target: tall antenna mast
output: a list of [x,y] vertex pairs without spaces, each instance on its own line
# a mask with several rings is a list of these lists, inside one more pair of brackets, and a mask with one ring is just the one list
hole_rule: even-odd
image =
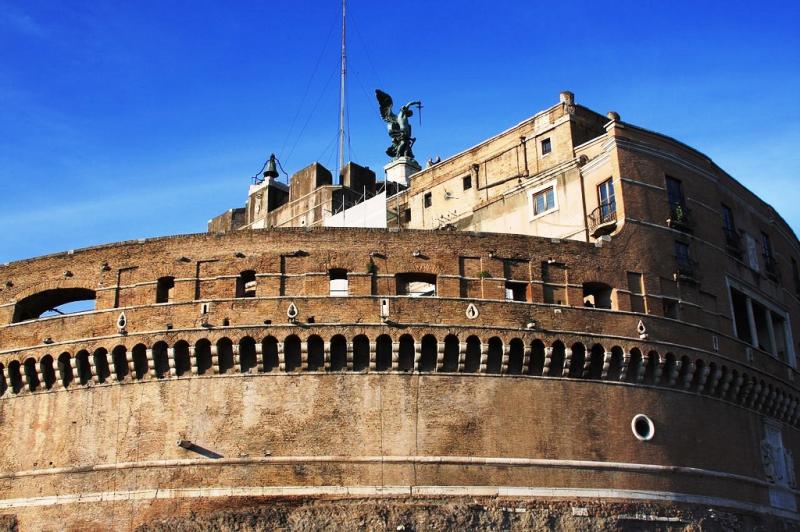
[[339,160],[338,164],[339,168],[337,173],[339,182],[341,185],[341,178],[345,163],[345,155],[344,151],[345,139],[345,115],[346,61],[346,0],[342,0],[342,21],[341,44],[341,69],[340,92],[339,140]]

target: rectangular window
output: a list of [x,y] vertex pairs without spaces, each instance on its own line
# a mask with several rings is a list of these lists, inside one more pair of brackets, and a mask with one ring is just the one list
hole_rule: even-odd
[[463,177],[462,181],[463,183],[463,190],[467,190],[472,188],[471,175],[466,175],[468,176]]
[[678,307],[678,301],[673,299],[663,298],[662,301],[663,309],[663,313],[664,317],[675,319],[679,319]]
[[778,273],[777,262],[774,257],[770,238],[768,234],[762,232],[761,235],[762,251],[762,255],[764,259],[765,269],[768,276],[774,281],[778,281]]
[[404,221],[406,222],[410,222],[411,220],[411,209],[405,209],[404,212]]
[[538,216],[556,208],[555,199],[555,190],[553,186],[547,188],[533,194],[532,197],[532,204],[533,216]]
[[329,295],[333,297],[344,297],[348,296],[349,292],[348,271],[343,269],[333,269],[329,271],[329,277],[330,281],[329,286]]
[[505,299],[512,301],[519,301],[523,302],[527,300],[527,283],[515,282],[507,281],[505,285]]
[[424,194],[424,207],[426,208],[431,207],[432,203],[432,192],[428,192]]
[[678,205],[685,207],[682,188],[682,184],[680,180],[667,176],[666,179],[666,185],[669,203],[671,207]]
[[692,268],[692,263],[689,249],[689,245],[683,242],[675,241],[675,255],[679,270],[683,271],[684,270],[691,272]]
[[761,234],[762,238],[762,253],[765,258],[772,258],[773,256],[772,248],[770,238],[766,233],[762,232]]
[[541,141],[541,151],[542,155],[546,155],[550,153],[552,151],[552,147],[550,138],[547,138]]
[[631,312],[645,313],[644,295],[643,274],[636,272],[627,272],[628,289],[630,293]]
[[616,212],[615,193],[613,183],[613,178],[611,178],[598,185],[598,194],[601,218],[599,223],[603,223],[612,219]]
[[736,231],[734,219],[732,209],[723,203],[722,207],[723,223],[723,227],[725,235],[728,240],[736,240]]
[[735,333],[738,338],[748,343],[752,343],[748,313],[748,297],[741,292],[731,287],[730,292],[730,296],[733,309],[733,315],[735,323]]

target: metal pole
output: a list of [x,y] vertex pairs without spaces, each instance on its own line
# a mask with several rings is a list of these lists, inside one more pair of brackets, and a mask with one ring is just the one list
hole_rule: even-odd
[[344,132],[345,126],[345,90],[346,86],[345,82],[346,76],[346,0],[342,0],[342,22],[341,45],[341,68],[340,91],[340,106],[339,129],[339,161],[338,176],[339,184],[341,184],[341,178],[344,166],[344,162],[345,158],[344,151],[345,136]]

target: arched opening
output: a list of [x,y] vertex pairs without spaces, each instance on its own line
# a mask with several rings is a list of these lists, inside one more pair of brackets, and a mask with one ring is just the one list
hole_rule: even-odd
[[237,278],[236,285],[236,298],[247,298],[256,297],[257,283],[256,276],[256,272],[252,270],[248,270],[241,272]]
[[248,336],[241,338],[239,345],[239,355],[240,373],[250,373],[257,368],[257,358],[255,344],[255,340]]
[[321,337],[317,335],[312,335],[307,339],[308,361],[308,371],[324,371],[324,343]]
[[522,374],[523,369],[524,349],[524,344],[522,340],[518,338],[514,338],[509,342],[508,364],[507,373],[514,375]]
[[96,377],[99,383],[105,383],[110,379],[111,372],[108,360],[108,351],[104,348],[98,348],[93,355],[93,359]]
[[436,296],[436,275],[432,274],[413,272],[408,273],[400,273],[396,274],[396,285],[397,295],[402,295],[412,297],[427,297]]
[[284,349],[285,371],[288,372],[296,372],[301,370],[301,350],[300,339],[295,335],[291,335],[284,340]]
[[12,323],[52,316],[95,310],[95,291],[87,288],[59,288],[47,290],[30,295],[17,302],[14,308]]
[[174,277],[168,276],[158,278],[156,289],[156,303],[168,303],[173,301],[174,290],[175,286],[175,281]]
[[90,382],[92,376],[91,371],[91,366],[89,360],[89,352],[82,350],[75,355],[75,366],[79,384],[84,385]]
[[23,370],[26,376],[27,383],[29,391],[33,392],[37,390],[41,385],[38,374],[36,368],[36,363],[35,359],[31,358],[27,358],[23,364]]
[[398,364],[398,371],[408,372],[413,371],[415,355],[414,340],[410,335],[405,334],[400,337],[399,345]]
[[722,364],[720,371],[720,376],[716,388],[712,391],[715,396],[722,397],[724,393],[726,387],[728,387],[730,383],[731,375],[730,371],[728,367]]
[[174,346],[174,363],[176,376],[183,376],[191,373],[191,365],[189,344],[183,340],[177,341]]
[[731,384],[727,390],[723,393],[722,398],[731,401],[736,401],[737,385],[740,378],[738,370],[733,369],[731,372]]
[[572,352],[568,376],[571,378],[581,378],[583,374],[586,353],[585,347],[582,343],[578,342],[573,344],[571,350]]
[[347,270],[338,268],[329,270],[329,295],[333,297],[344,297],[348,295],[349,291],[348,278],[348,274]]
[[607,284],[599,282],[587,282],[583,284],[583,298],[584,306],[593,308],[608,309],[612,309],[612,288]]
[[537,339],[531,343],[531,356],[529,370],[529,375],[540,376],[543,374],[545,359],[545,345],[541,340]]
[[122,345],[117,345],[112,351],[112,362],[114,369],[114,374],[117,381],[122,381],[129,374],[129,370],[127,358],[127,351],[126,347]]
[[11,388],[13,393],[20,393],[23,387],[21,374],[21,370],[19,361],[14,360],[8,363],[8,374]]
[[166,343],[161,341],[153,345],[152,349],[153,369],[157,378],[161,379],[169,376],[169,369],[168,347]]
[[565,345],[560,341],[555,341],[552,346],[552,351],[550,365],[548,373],[548,377],[561,377],[563,373],[565,358]]
[[392,341],[390,337],[384,334],[379,336],[376,341],[376,371],[388,371],[392,369]]
[[146,377],[149,371],[149,364],[146,352],[146,347],[142,344],[137,344],[132,351],[132,356],[134,368],[134,379],[140,380]]
[[457,372],[459,363],[459,341],[457,337],[451,334],[445,337],[444,344],[444,350],[443,363],[441,371],[446,372]]
[[674,354],[668,352],[665,354],[664,361],[664,369],[663,369],[660,381],[661,385],[666,386],[670,386],[674,384],[673,379],[678,375],[676,374],[677,368],[677,363],[676,358]]
[[705,369],[706,363],[701,359],[697,359],[695,362],[695,371],[691,382],[690,389],[700,392],[702,391],[702,386],[704,385],[704,381],[706,377]]
[[347,370],[347,346],[345,338],[341,335],[335,335],[331,340],[330,347],[331,355],[330,370],[334,372],[343,371]]
[[353,340],[353,370],[360,372],[366,371],[369,369],[370,355],[369,339],[364,335],[358,335]]
[[650,351],[648,354],[647,359],[645,370],[644,381],[647,384],[656,384],[657,378],[659,377],[658,372],[659,372],[660,358],[658,353],[654,351]]
[[714,388],[716,381],[715,376],[716,378],[717,367],[716,363],[710,362],[708,366],[709,370],[708,372],[708,376],[702,390],[698,390],[702,393],[707,394],[711,394],[714,392]]
[[0,396],[4,396],[8,389],[8,385],[6,381],[5,373],[5,366],[2,364],[0,364]]
[[605,362],[605,348],[599,344],[594,344],[591,349],[590,356],[589,373],[585,376],[590,379],[601,379],[603,374],[603,370]]
[[491,337],[488,343],[488,348],[486,369],[486,373],[493,374],[497,374],[501,373],[503,352],[503,343],[501,339],[497,337]]
[[59,355],[57,364],[59,377],[63,387],[66,388],[73,382],[74,377],[73,370],[69,353],[66,352]]
[[481,340],[475,335],[467,337],[465,358],[463,372],[468,373],[476,373],[480,370],[481,350]]
[[431,334],[423,336],[421,343],[421,354],[419,362],[418,369],[421,372],[433,372],[436,370],[437,358],[437,339]]
[[219,374],[224,374],[231,371],[234,367],[234,362],[232,342],[229,338],[223,337],[216,342],[218,370]]
[[277,371],[279,367],[279,363],[278,344],[277,339],[271,336],[267,336],[262,342],[263,370],[265,372]]
[[46,354],[41,360],[39,364],[42,377],[44,382],[43,383],[46,389],[51,389],[56,381],[56,376],[54,366],[54,361],[52,355]]
[[637,348],[633,348],[630,352],[629,361],[625,378],[626,382],[634,383],[639,382],[639,377],[643,362],[641,351]]
[[624,350],[619,346],[613,346],[611,349],[611,358],[607,378],[610,380],[620,380],[623,376],[622,371],[624,360]]
[[691,360],[688,356],[685,355],[681,357],[681,361],[678,379],[678,383],[680,387],[685,388],[688,382],[689,383],[694,371],[694,366]]

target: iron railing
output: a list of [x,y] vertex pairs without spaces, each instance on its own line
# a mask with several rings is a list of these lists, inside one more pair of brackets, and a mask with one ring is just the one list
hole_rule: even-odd
[[595,229],[602,225],[614,223],[617,221],[617,214],[615,205],[602,205],[594,209],[588,216],[590,232],[594,233]]

